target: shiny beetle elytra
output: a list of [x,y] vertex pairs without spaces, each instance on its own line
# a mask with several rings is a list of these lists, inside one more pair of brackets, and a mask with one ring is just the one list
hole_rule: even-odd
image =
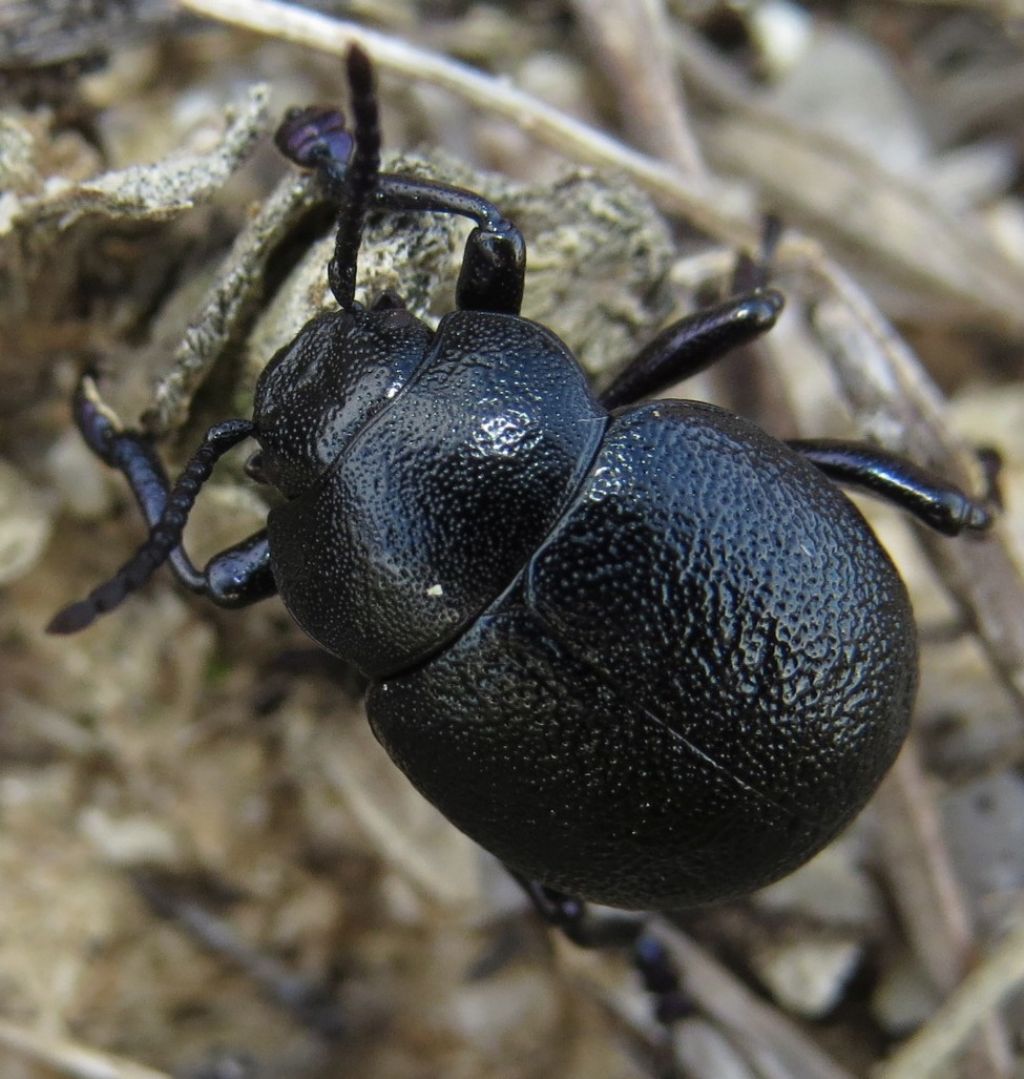
[[[228,607],[278,594],[297,623],[322,647],[356,665],[369,678],[368,715],[376,736],[412,783],[456,825],[509,867],[551,919],[580,939],[581,899],[632,909],[683,907],[747,893],[799,867],[846,825],[871,795],[905,738],[917,677],[915,634],[905,587],[867,524],[836,484],[860,485],[947,534],[987,528],[989,513],[958,490],[880,449],[836,441],[776,441],[743,419],[707,404],[676,400],[639,402],[771,327],[783,303],[779,293],[762,287],[677,322],[659,335],[599,397],[566,347],[550,330],[520,317],[526,250],[518,229],[476,193],[380,172],[377,106],[370,60],[355,48],[348,57],[355,130],[333,109],[293,110],[278,130],[277,145],[296,164],[317,170],[341,209],[329,280],[340,310],[317,316],[269,362],[257,385],[253,417],[217,423],[171,488],[146,438],[115,427],[84,385],[75,401],[76,420],[93,450],[127,477],[151,526],[149,539],[115,576],[53,619],[52,632],[75,632],[118,603],[167,559],[183,584]],[[363,218],[369,210],[455,213],[474,219],[458,282],[456,308],[432,331],[389,292],[365,308],[353,300]],[[248,471],[285,495],[263,530],[196,569],[180,547],[183,524],[200,486],[223,451],[251,436],[260,444]]]

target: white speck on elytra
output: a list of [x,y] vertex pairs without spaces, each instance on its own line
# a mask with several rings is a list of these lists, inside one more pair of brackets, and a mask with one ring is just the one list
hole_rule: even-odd
[[443,595],[443,589],[440,583],[438,583],[433,585],[426,590],[426,595],[433,597],[439,597]]

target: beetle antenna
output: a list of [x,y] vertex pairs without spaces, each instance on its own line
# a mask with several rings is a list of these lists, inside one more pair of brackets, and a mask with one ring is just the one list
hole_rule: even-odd
[[357,256],[362,236],[364,218],[377,184],[380,165],[380,138],[379,114],[372,63],[368,54],[359,45],[351,45],[347,58],[347,69],[354,122],[354,148],[346,170],[344,188],[345,199],[339,216],[334,256],[329,263],[328,274],[330,287],[342,310],[350,311],[353,305],[355,290]]
[[140,588],[180,544],[187,519],[201,486],[209,477],[217,460],[229,449],[253,433],[254,425],[251,420],[235,419],[217,424],[209,430],[168,495],[165,507],[159,520],[151,527],[149,537],[129,560],[108,580],[94,589],[87,597],[64,608],[48,623],[47,632],[53,634],[70,634],[86,628],[100,615],[114,609],[132,592]]

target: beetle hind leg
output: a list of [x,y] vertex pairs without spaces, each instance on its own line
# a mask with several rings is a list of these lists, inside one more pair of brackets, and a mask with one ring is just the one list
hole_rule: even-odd
[[[837,483],[857,488],[892,503],[935,531],[951,536],[966,532],[980,533],[988,529],[993,521],[989,505],[970,497],[959,488],[895,454],[867,444],[848,441],[823,439],[819,440],[792,440],[786,443]],[[994,474],[989,481],[993,489],[986,501],[993,504],[999,502]]]
[[691,1013],[692,1007],[681,987],[679,974],[675,964],[662,943],[647,930],[645,917],[641,915],[611,914],[595,917],[583,902],[533,881],[528,880],[509,870],[525,892],[542,918],[578,946],[590,949],[629,949],[633,965],[640,977],[645,990],[653,996],[656,1019],[667,1025]]

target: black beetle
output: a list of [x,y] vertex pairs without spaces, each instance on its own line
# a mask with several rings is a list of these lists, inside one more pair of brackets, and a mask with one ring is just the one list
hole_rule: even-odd
[[[905,588],[888,557],[838,483],[864,487],[946,534],[988,527],[988,510],[956,489],[884,451],[851,442],[773,440],[747,421],[711,405],[677,400],[636,403],[771,327],[783,303],[778,292],[760,287],[669,326],[599,398],[564,344],[548,329],[519,317],[526,251],[520,232],[481,196],[439,184],[380,173],[377,110],[370,60],[356,48],[348,57],[355,131],[333,110],[314,108],[290,112],[276,139],[291,161],[318,170],[341,210],[329,281],[341,310],[315,317],[268,365],[258,381],[253,418],[213,426],[172,489],[146,437],[118,429],[83,383],[75,402],[76,420],[93,450],[126,475],[150,524],[150,538],[112,579],[55,617],[51,632],[75,632],[121,601],[167,559],[185,585],[228,607],[279,594],[298,624],[322,647],[358,666],[369,679],[368,712],[374,733],[415,786],[458,827],[502,860],[543,901],[566,900],[552,920],[571,921],[571,897],[634,909],[682,907],[744,894],[795,869],[838,833],[872,794],[906,734],[916,681],[916,638]],[[365,213],[375,209],[463,214],[478,224],[467,242],[454,310],[432,331],[388,293],[366,308],[353,301],[357,255]],[[179,546],[186,515],[219,454],[251,435],[261,444],[248,469],[285,495],[263,530],[196,569]]]

